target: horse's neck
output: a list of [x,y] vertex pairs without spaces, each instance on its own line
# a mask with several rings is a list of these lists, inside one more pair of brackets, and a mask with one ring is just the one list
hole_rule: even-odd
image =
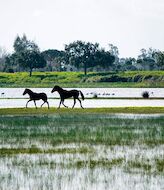
[[65,90],[61,88],[59,88],[58,91],[58,92],[61,96]]
[[28,90],[28,94],[31,95],[34,93],[30,90]]

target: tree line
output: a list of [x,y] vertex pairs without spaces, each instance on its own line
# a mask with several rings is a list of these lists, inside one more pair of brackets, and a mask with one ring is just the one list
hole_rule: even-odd
[[0,72],[13,72],[28,71],[31,77],[33,71],[84,71],[85,76],[88,71],[99,71],[97,72],[106,71],[124,71],[131,70],[129,71],[142,70],[164,70],[164,52],[156,49],[150,48],[148,50],[144,49],[141,49],[140,54],[136,59],[132,57],[124,58],[119,57],[119,51],[117,47],[112,44],[109,44],[108,49],[102,48],[99,43],[95,43],[80,41],[75,41],[66,45],[65,46],[64,51],[53,49],[49,49],[41,52],[37,44],[33,41],[27,39],[26,35],[21,36],[23,37],[17,36],[15,39],[13,44],[14,52],[9,55],[4,49],[0,47]]

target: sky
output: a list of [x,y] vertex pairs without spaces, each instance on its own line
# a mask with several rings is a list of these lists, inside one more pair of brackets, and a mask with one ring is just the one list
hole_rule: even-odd
[[94,43],[97,42],[108,51],[109,47],[108,44],[112,44],[118,47],[120,55],[120,57],[137,57],[140,53],[140,49],[145,48],[147,49],[151,47],[155,49],[164,50],[164,0],[0,0],[0,47],[4,47],[9,52],[13,52],[13,42],[17,35],[21,36],[26,33],[28,39],[33,40],[37,43],[41,50],[52,49],[64,50],[64,45],[77,40],[80,40]]

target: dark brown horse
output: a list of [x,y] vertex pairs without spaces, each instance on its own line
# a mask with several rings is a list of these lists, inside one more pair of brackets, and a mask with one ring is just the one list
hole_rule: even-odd
[[27,103],[26,104],[26,109],[28,104],[30,101],[35,101],[34,102],[36,108],[37,108],[36,104],[36,100],[40,100],[41,99],[45,102],[40,106],[42,107],[44,103],[47,103],[48,107],[49,110],[49,104],[47,100],[47,95],[44,93],[36,93],[32,91],[29,89],[25,89],[25,92],[24,90],[23,95],[28,94],[30,99],[30,100],[29,99]]
[[73,109],[74,107],[76,102],[76,98],[80,103],[81,108],[83,108],[82,103],[81,105],[81,100],[79,98],[79,94],[81,95],[82,99],[83,100],[84,100],[84,96],[82,92],[78,90],[71,90],[69,91],[65,90],[58,86],[54,86],[54,87],[51,92],[52,93],[56,91],[59,93],[61,101],[60,99],[59,107],[57,108],[60,108],[61,103],[66,107],[67,107],[64,103],[64,101],[65,99],[73,97],[74,99],[74,103],[72,107]]

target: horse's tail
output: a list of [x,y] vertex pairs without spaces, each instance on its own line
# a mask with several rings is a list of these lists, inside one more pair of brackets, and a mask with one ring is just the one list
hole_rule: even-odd
[[83,101],[85,98],[84,99],[84,94],[80,91],[79,91]]

